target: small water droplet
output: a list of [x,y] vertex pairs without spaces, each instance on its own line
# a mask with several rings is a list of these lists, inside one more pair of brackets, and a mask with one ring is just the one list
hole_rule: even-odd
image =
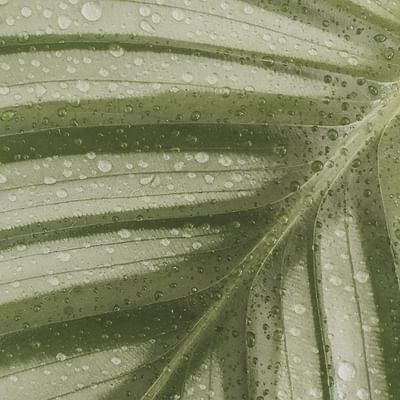
[[56,358],[59,361],[63,361],[67,359],[66,355],[62,353],[57,353]]
[[199,152],[194,156],[195,160],[199,163],[205,163],[209,161],[209,155],[207,153],[203,152]]
[[120,365],[122,361],[121,359],[117,357],[113,357],[111,360],[111,362],[115,365]]
[[26,18],[30,17],[32,14],[32,9],[26,6],[22,8],[21,11],[22,16]]
[[377,96],[379,92],[378,93],[378,89],[375,86],[371,85],[367,87],[369,88],[368,89],[371,95],[376,96]]
[[246,335],[246,342],[248,347],[251,348],[255,346],[255,344],[256,338],[254,333],[250,331],[248,331]]
[[70,26],[72,24],[72,20],[67,16],[63,15],[60,15],[57,20],[58,26],[59,24],[60,29],[65,30],[67,30]]
[[383,34],[378,34],[374,36],[374,40],[377,42],[381,43],[387,40],[386,36]]
[[306,307],[304,305],[300,304],[295,304],[293,310],[294,308],[295,313],[301,315],[305,313],[306,309]]
[[317,160],[316,160],[311,164],[311,168],[313,172],[318,172],[322,170],[323,168],[323,163],[321,161]]
[[337,139],[339,135],[338,136],[338,131],[334,129],[330,129],[328,132],[328,138],[333,141],[337,140]]
[[118,234],[122,239],[126,239],[130,237],[131,236],[131,232],[129,230],[125,229],[121,229],[117,232]]

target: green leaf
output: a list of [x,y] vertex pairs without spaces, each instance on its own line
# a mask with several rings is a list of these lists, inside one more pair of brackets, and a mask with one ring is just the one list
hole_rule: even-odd
[[60,3],[42,0],[27,4],[19,0],[0,0],[0,397],[9,400],[82,400],[159,399],[294,400],[303,399],[396,400],[400,395],[398,373],[400,366],[399,165],[400,65],[400,6],[394,1],[329,0],[163,1],[72,0]]

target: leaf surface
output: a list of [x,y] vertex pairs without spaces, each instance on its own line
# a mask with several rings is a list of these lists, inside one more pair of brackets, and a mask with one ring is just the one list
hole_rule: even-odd
[[267,1],[71,1],[59,4],[49,0],[40,0],[28,5],[19,0],[0,2],[0,395],[6,399],[58,400],[175,399],[325,399],[396,400],[399,396],[400,340],[398,150],[400,6],[393,1],[325,0],[295,2]]

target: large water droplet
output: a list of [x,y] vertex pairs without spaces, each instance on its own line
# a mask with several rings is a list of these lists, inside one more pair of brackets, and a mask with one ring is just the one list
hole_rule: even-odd
[[112,163],[107,160],[99,160],[97,166],[100,171],[106,173],[111,171],[112,169]]
[[101,18],[102,14],[102,10],[100,6],[100,5],[95,2],[87,2],[82,6],[81,11],[82,16],[89,21],[96,21]]
[[355,368],[350,362],[341,361],[338,367],[338,376],[344,381],[350,381],[354,378],[356,373]]

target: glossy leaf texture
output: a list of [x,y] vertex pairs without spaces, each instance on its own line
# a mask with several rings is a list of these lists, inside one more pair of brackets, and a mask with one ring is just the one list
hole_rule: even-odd
[[0,398],[10,400],[214,399],[219,400],[397,400],[400,395],[400,314],[399,223],[400,5],[396,1],[326,0],[283,1],[246,0],[169,1],[103,0],[34,1],[0,0]]

